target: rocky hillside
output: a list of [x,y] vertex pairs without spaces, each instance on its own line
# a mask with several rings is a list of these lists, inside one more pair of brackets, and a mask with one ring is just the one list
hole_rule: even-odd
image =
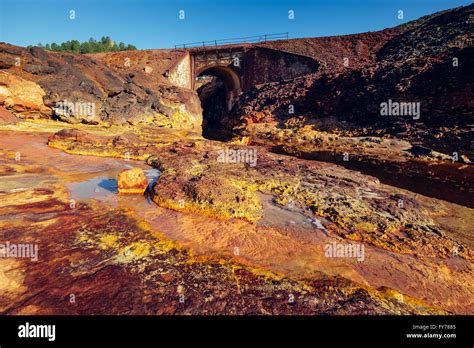
[[0,43],[0,107],[5,108],[20,118],[52,118],[72,123],[80,123],[114,125],[130,125],[143,124],[186,129],[200,131],[201,125],[201,110],[198,96],[192,91],[171,86],[161,74],[176,58],[171,52],[161,50],[111,53],[92,55],[84,55],[47,51],[38,47],[28,49]]
[[[231,127],[239,126],[248,129],[250,123],[276,123],[278,128],[287,128],[289,124],[314,125],[319,129],[344,131],[350,135],[380,135],[397,136],[446,153],[457,151],[469,155],[472,159],[474,148],[472,127],[474,123],[472,66],[473,62],[472,20],[474,4],[434,14],[395,28],[373,33],[335,37],[293,40],[286,42],[268,43],[274,47],[311,56],[321,63],[321,69],[316,73],[292,80],[257,86],[243,96],[228,122]],[[380,104],[390,100],[404,102],[420,102],[420,118],[412,117],[380,116]],[[290,105],[294,107],[294,115],[289,111]]]

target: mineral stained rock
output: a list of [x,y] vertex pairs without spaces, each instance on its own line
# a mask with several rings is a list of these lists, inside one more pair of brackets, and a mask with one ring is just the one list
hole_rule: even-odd
[[148,181],[142,169],[140,168],[134,168],[127,170],[122,170],[118,175],[118,192],[126,194],[143,194],[148,186]]
[[51,110],[44,104],[43,99],[46,93],[37,83],[25,79],[21,77],[10,74],[0,70],[0,103],[4,104],[6,108],[10,109],[11,111],[23,116],[28,115],[31,117],[36,117],[42,114],[47,115],[51,115]]
[[[106,53],[95,56],[47,51],[39,47],[26,48],[0,43],[0,102],[16,116],[23,119],[39,118],[60,120],[71,124],[116,125],[126,126],[139,124],[200,131],[202,120],[200,103],[197,93],[192,90],[173,86],[161,75],[177,58],[175,53],[164,50],[157,50],[130,52],[125,56],[118,53]],[[140,65],[149,59],[155,61],[146,72],[141,69],[123,69],[124,59],[130,59],[131,66]]]
[[[170,132],[155,130],[152,135],[162,140],[157,145],[152,138],[143,137],[140,143],[113,141],[122,138],[91,135],[78,137],[50,137],[49,145],[72,153],[101,155],[126,158],[128,153],[137,154],[163,173],[149,194],[158,206],[184,214],[189,213],[204,216],[200,226],[193,227],[196,223],[181,226],[174,219],[170,230],[190,236],[185,240],[203,240],[202,246],[213,248],[223,244],[246,241],[251,230],[263,223],[275,223],[290,205],[301,211],[300,218],[314,224],[330,238],[353,243],[364,243],[373,261],[361,263],[361,269],[344,274],[352,280],[366,282],[375,288],[385,286],[456,313],[465,313],[471,311],[459,302],[472,289],[463,285],[471,279],[472,245],[469,237],[462,237],[469,227],[463,223],[458,226],[459,231],[453,234],[445,219],[438,220],[440,213],[461,209],[469,217],[473,209],[457,206],[446,206],[436,201],[427,203],[416,194],[382,184],[376,178],[330,163],[302,160],[269,152],[263,147],[242,146],[236,142],[226,144],[199,139],[182,138],[176,141]],[[294,255],[309,247],[304,243],[300,245],[302,234],[286,227],[272,235],[273,229],[257,230],[259,241],[247,241],[252,248],[258,245],[263,249],[249,254],[271,253],[260,262],[278,264],[282,254]],[[234,151],[251,150],[258,155],[254,166],[249,163],[226,163],[219,160],[220,153],[226,149]],[[313,259],[321,249],[316,246],[295,259],[306,265],[302,271],[317,265],[318,271],[333,272],[324,265],[327,261],[324,257]],[[441,268],[457,274],[434,285],[427,274],[436,273]],[[272,217],[268,215],[268,205],[262,198],[261,194],[269,196],[281,210]],[[217,219],[225,221],[217,229],[206,230],[206,221]],[[296,245],[289,243],[288,236],[295,232],[298,241]],[[242,221],[235,230],[229,227],[235,219]],[[287,238],[279,245],[272,245],[283,235]],[[230,234],[223,242],[216,234]],[[424,287],[436,287],[437,291],[426,292]],[[422,282],[424,286],[416,287],[409,285]],[[293,257],[280,262],[292,263]],[[190,232],[194,227],[199,230],[194,234]]]
[[2,106],[0,106],[0,125],[12,124],[16,124],[19,121],[17,117],[15,116]]
[[[33,237],[39,248],[38,262],[3,258],[0,262],[0,314],[45,314],[180,315],[186,314],[205,315],[247,315],[376,314],[442,314],[446,311],[395,290],[377,289],[355,283],[343,277],[320,274],[312,279],[300,279],[240,263],[227,257],[196,255],[189,249],[163,235],[159,230],[152,228],[136,215],[147,206],[156,214],[158,207],[149,206],[145,201],[135,212],[128,196],[122,203],[123,210],[89,200],[80,200],[71,208],[66,182],[78,176],[90,177],[90,172],[113,165],[118,160],[88,156],[61,155],[58,150],[45,146],[47,135],[22,132],[4,132],[0,140],[3,150],[0,154],[1,173],[0,190],[0,234],[12,243],[19,243]],[[15,160],[15,153],[20,145],[26,158],[19,162]],[[451,281],[467,281],[456,276]],[[71,293],[77,300],[70,302]],[[435,284],[441,285],[439,279],[435,279]],[[44,166],[45,158],[50,166]]]
[[[304,127],[352,137],[359,136],[395,137],[422,145],[430,149],[450,156],[454,151],[473,160],[474,152],[470,145],[473,135],[474,114],[472,73],[469,68],[473,65],[472,22],[474,7],[471,5],[429,15],[397,27],[378,32],[334,37],[301,39],[265,43],[270,47],[310,56],[322,63],[317,72],[290,80],[259,85],[243,94],[230,115],[222,121],[223,125],[259,140],[263,139],[274,140],[279,132],[297,132]],[[389,100],[403,102],[419,102],[420,114],[414,117],[402,116],[381,116],[380,104]],[[302,137],[294,136],[292,142],[302,141]],[[256,124],[265,125],[259,128]]]

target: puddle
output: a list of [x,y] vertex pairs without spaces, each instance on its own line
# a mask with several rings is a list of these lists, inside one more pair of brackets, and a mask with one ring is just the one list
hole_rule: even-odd
[[[122,165],[118,162],[116,162],[118,167],[94,177],[86,180],[67,184],[71,198],[76,200],[93,199],[100,201],[106,201],[110,203],[115,203],[119,200],[117,178],[119,172],[124,169],[132,168],[133,166],[129,164]],[[158,180],[161,173],[159,170],[152,168],[143,170],[147,178],[149,183],[148,189],[150,189],[154,183]]]
[[101,175],[88,180],[77,183],[71,183],[67,185],[70,193],[71,198],[76,200],[89,199],[96,199],[101,201],[105,201],[110,200],[112,196],[117,195],[117,179],[106,176]]

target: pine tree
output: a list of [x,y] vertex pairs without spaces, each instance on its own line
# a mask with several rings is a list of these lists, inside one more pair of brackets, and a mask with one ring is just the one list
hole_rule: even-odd
[[[100,40],[96,40],[92,38],[85,42],[81,42],[77,40],[72,40],[64,42],[58,45],[58,44],[54,42],[50,44],[46,44],[45,49],[53,51],[64,51],[78,53],[87,53],[124,51],[127,50],[136,50],[137,48],[133,45],[129,44],[127,45],[121,41],[118,45],[108,36],[103,36]],[[38,43],[39,48],[44,46],[40,43]]]

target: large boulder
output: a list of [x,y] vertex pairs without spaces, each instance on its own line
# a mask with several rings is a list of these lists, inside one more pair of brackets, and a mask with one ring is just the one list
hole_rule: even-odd
[[118,175],[118,193],[135,194],[143,194],[148,186],[148,181],[142,169],[140,168],[134,168],[127,170],[122,170]]
[[0,103],[3,103],[7,108],[23,115],[28,115],[36,113],[41,114],[51,114],[51,109],[44,105],[43,101],[44,91],[39,85],[34,82],[26,80],[18,76],[6,72],[0,71]]
[[59,131],[48,138],[48,142],[54,142],[75,143],[77,142],[82,143],[94,144],[98,141],[94,137],[94,136],[82,130],[76,129],[70,129],[66,128]]

